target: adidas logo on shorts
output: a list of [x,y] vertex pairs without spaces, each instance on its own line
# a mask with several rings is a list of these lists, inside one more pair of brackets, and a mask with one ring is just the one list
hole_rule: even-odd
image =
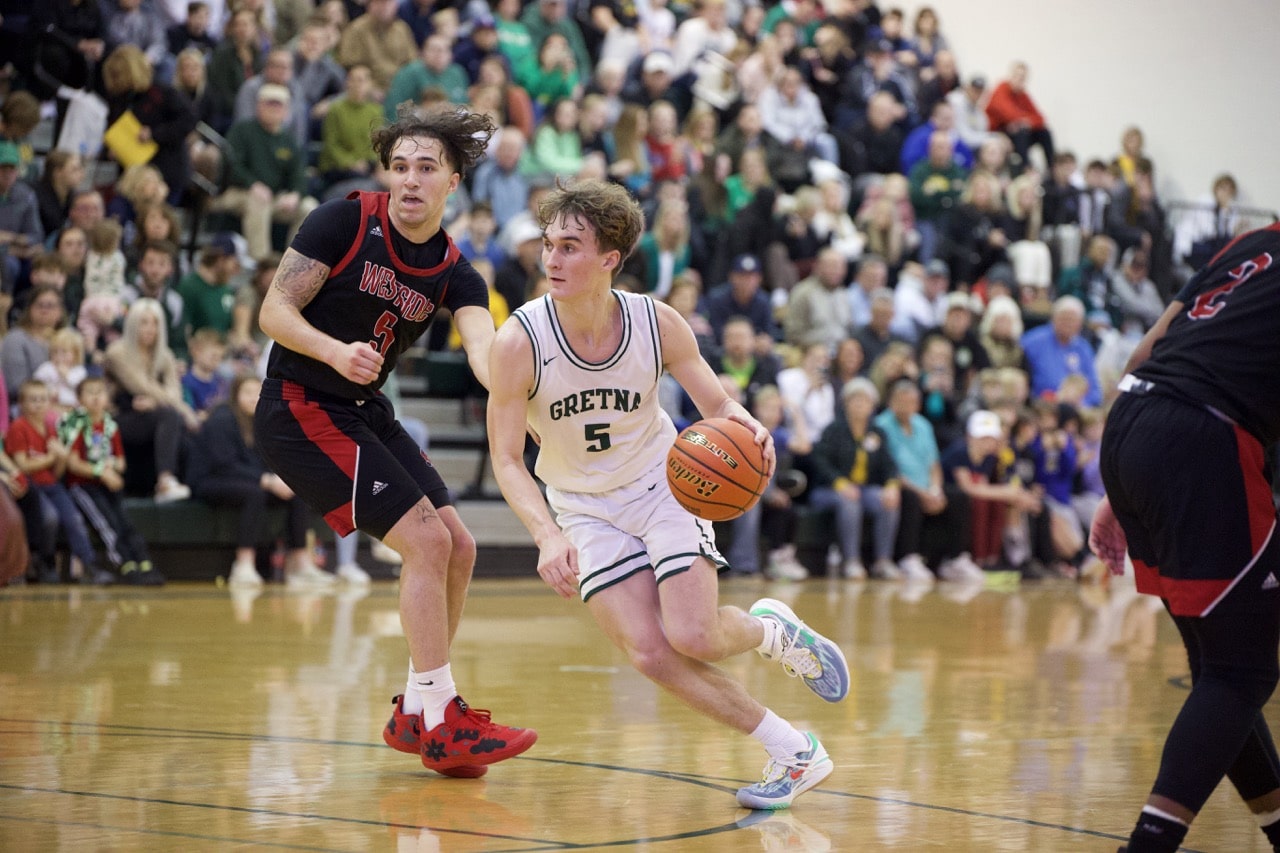
[[1261,590],[1268,590],[1280,587],[1280,582],[1278,582],[1274,573],[1269,573],[1262,583]]
[[376,496],[388,486],[387,483],[375,480],[373,484],[372,495]]

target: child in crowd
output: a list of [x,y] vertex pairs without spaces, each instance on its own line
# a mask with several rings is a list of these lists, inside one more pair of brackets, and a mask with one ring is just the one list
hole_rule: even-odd
[[1008,508],[1035,513],[1041,510],[1040,499],[1015,478],[1007,479],[1008,470],[1002,470],[1000,455],[1006,448],[1006,432],[999,414],[989,410],[978,410],[968,417],[965,436],[943,451],[941,461],[945,484],[967,498],[970,506],[971,550],[972,559],[986,571],[995,568],[1002,555]]
[[497,230],[496,220],[490,204],[484,201],[478,201],[473,204],[463,236],[457,242],[457,246],[462,255],[472,262],[482,259],[486,260],[496,269],[506,260],[506,256],[494,238]]
[[1078,408],[1084,405],[1084,399],[1089,390],[1088,380],[1081,374],[1068,374],[1061,382],[1054,396],[1054,401]]
[[45,422],[51,396],[49,390],[41,381],[31,379],[19,387],[18,401],[20,414],[13,422],[5,439],[5,450],[29,480],[33,489],[54,508],[73,555],[81,562],[83,573],[80,579],[98,584],[114,583],[114,574],[98,565],[96,552],[90,542],[84,522],[61,479],[67,465],[68,449]]
[[77,393],[79,406],[61,418],[58,429],[59,440],[67,447],[66,478],[70,495],[102,540],[109,559],[119,571],[124,582],[139,585],[162,585],[166,580],[153,566],[144,540],[125,512],[122,499],[125,460],[122,440],[115,421],[107,411],[109,395],[106,380],[100,377],[89,377],[78,384]]
[[212,408],[227,399],[229,382],[224,374],[224,369],[227,348],[222,334],[213,328],[205,328],[194,331],[189,339],[188,346],[191,362],[189,369],[180,382],[185,402],[194,410],[199,420],[203,422]]
[[1047,512],[1047,522],[1056,573],[1064,575],[1074,575],[1074,565],[1084,546],[1084,529],[1076,515],[1071,502],[1077,467],[1077,450],[1073,438],[1064,427],[1064,417],[1078,418],[1073,407],[1038,400],[1033,406],[1038,428],[1026,451],[1034,466],[1034,480]]
[[124,314],[124,303],[126,260],[121,247],[123,229],[116,220],[108,218],[91,227],[89,235],[89,250],[86,258],[84,284],[84,299],[79,308],[77,325],[84,336],[86,349],[93,354],[119,336],[114,329]]
[[0,488],[6,489],[17,505],[22,515],[35,578],[41,583],[58,583],[59,577],[55,562],[56,526],[51,528],[47,523],[39,494],[31,488],[29,479],[0,446]]
[[74,408],[77,404],[77,388],[80,382],[86,378],[83,337],[75,328],[64,328],[55,332],[50,342],[50,359],[35,370],[33,378],[43,382],[51,392],[50,413],[55,424],[57,418]]

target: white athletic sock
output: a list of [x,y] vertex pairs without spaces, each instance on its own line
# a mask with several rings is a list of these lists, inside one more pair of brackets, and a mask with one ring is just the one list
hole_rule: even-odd
[[1280,820],[1280,809],[1262,813],[1258,813],[1254,815],[1258,822],[1259,826],[1264,828],[1273,824]]
[[793,756],[810,748],[808,740],[803,733],[770,710],[766,709],[765,716],[750,736],[762,744],[772,758],[784,758]]
[[411,661],[410,661],[405,689],[403,693],[402,706],[403,714],[421,714],[423,709],[423,701],[417,689],[416,672]]
[[415,690],[423,707],[423,732],[429,731],[444,722],[445,709],[451,700],[458,695],[452,678],[450,664],[446,664],[442,667],[423,673],[414,673]]
[[781,644],[783,629],[781,625],[776,619],[770,618],[757,617],[763,626],[764,634],[762,642],[756,647],[756,651],[764,657],[771,660],[775,659],[781,654]]

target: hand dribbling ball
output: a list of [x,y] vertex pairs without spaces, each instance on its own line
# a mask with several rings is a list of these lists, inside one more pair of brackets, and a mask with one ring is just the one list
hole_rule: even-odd
[[709,521],[727,521],[741,516],[756,504],[767,485],[763,449],[755,443],[753,431],[728,418],[711,418],[697,422],[681,432],[667,455],[667,479],[674,498],[690,513]]

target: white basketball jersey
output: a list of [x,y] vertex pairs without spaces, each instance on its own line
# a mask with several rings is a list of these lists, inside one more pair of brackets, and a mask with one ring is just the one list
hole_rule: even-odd
[[534,361],[534,387],[529,399],[528,421],[542,438],[535,473],[545,484],[566,492],[601,493],[626,485],[662,464],[677,435],[672,422],[658,404],[658,384],[663,368],[658,322],[653,301],[647,296],[611,291],[622,311],[622,335],[617,351],[600,363],[591,363],[574,354],[558,321],[550,295],[524,305],[513,313],[531,339]]

